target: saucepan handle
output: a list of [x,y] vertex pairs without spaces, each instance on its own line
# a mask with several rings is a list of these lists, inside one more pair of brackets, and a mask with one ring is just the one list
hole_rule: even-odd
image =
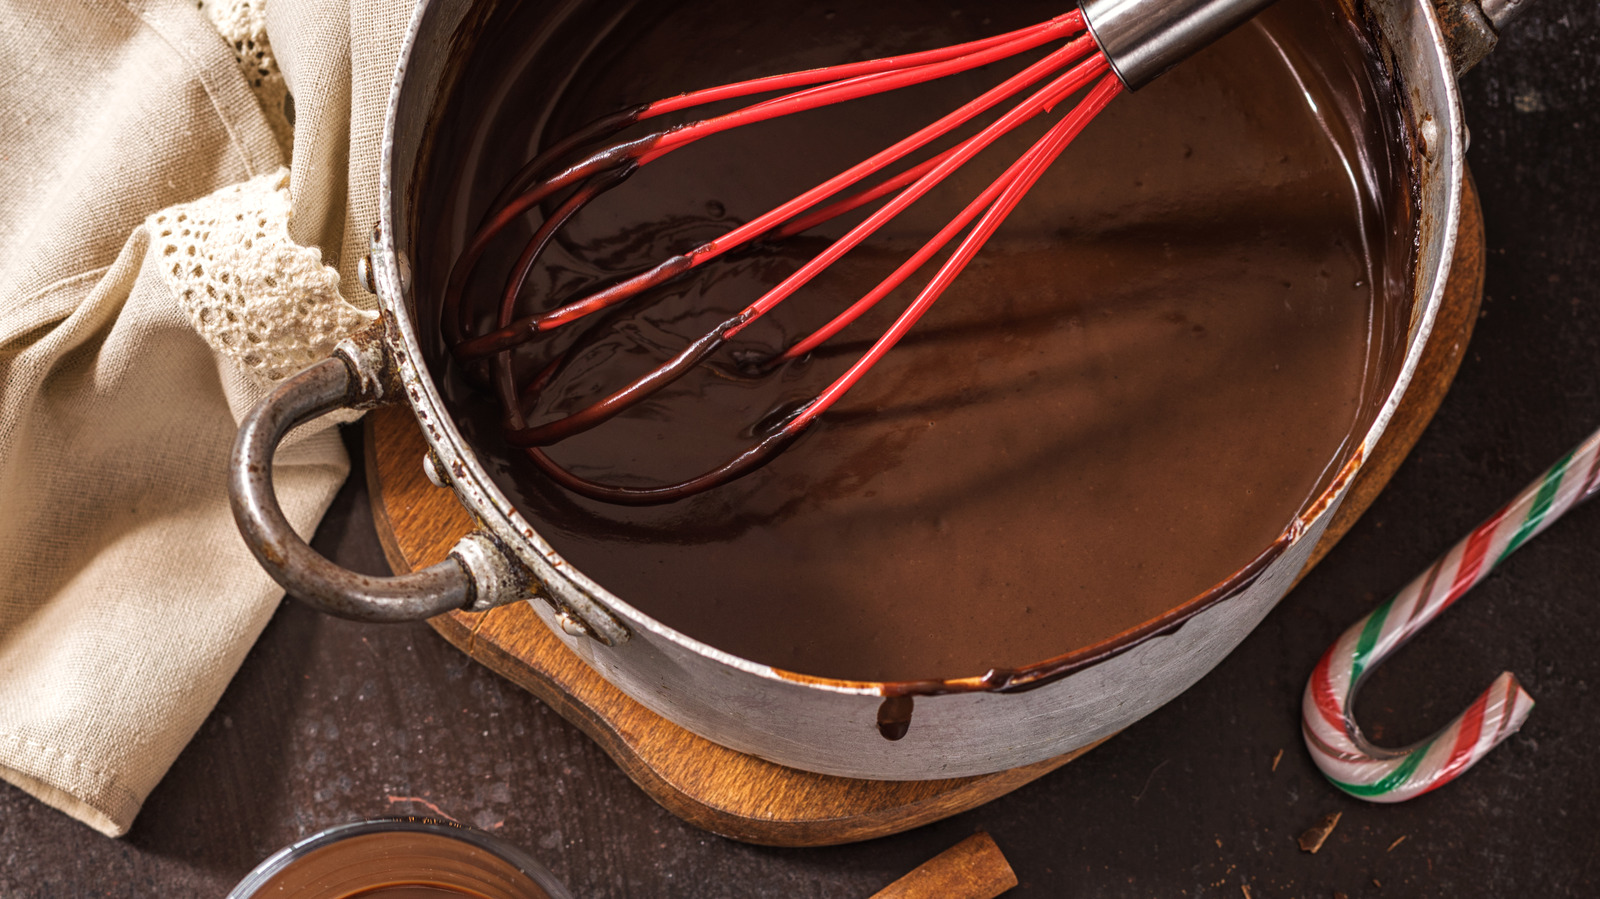
[[1500,34],[1507,25],[1533,4],[1535,0],[1433,0],[1436,12],[1451,59],[1455,74],[1458,78],[1483,60],[1497,45]]
[[489,535],[478,531],[463,538],[444,561],[409,574],[390,577],[369,576],[345,569],[322,556],[295,533],[277,501],[272,482],[272,459],[283,437],[294,427],[340,409],[365,408],[381,403],[385,392],[385,359],[380,326],[343,343],[334,355],[285,380],[242,421],[232,453],[229,489],[233,513],[244,540],[266,571],[292,595],[326,613],[355,620],[389,622],[416,620],[459,609],[478,611],[531,596],[525,570]]

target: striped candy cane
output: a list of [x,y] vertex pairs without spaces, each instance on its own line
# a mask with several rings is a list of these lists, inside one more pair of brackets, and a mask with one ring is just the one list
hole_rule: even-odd
[[1403,749],[1391,750],[1371,745],[1352,717],[1353,698],[1364,676],[1490,573],[1500,562],[1576,504],[1600,490],[1600,434],[1596,432],[1459,543],[1398,594],[1346,631],[1327,651],[1311,674],[1302,703],[1303,734],[1315,763],[1336,786],[1354,796],[1376,802],[1400,802],[1436,788],[1460,775],[1521,726],[1534,702],[1510,672],[1505,672],[1464,712],[1435,735]]

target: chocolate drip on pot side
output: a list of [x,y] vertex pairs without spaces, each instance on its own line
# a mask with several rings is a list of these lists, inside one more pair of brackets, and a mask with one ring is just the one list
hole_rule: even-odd
[[904,738],[911,726],[915,697],[907,695],[887,696],[880,704],[877,716],[877,725],[881,736],[890,741],[897,741]]
[[[1409,224],[1363,192],[1402,177],[1403,167],[1359,143],[1376,101],[1361,48],[1349,28],[1316,2],[1287,3],[1140,93],[1118,99],[1051,171],[918,328],[861,385],[780,459],[738,483],[662,508],[622,509],[572,496],[546,480],[504,443],[493,398],[434,355],[464,434],[526,516],[568,561],[644,612],[726,652],[806,674],[864,681],[954,677],[1037,663],[1134,627],[1224,579],[1272,542],[1319,487],[1383,398],[1370,380],[1392,356],[1398,334],[1369,334],[1376,298],[1407,269]],[[429,303],[471,224],[536,147],[626,103],[744,77],[969,40],[1059,13],[1048,3],[938,7],[902,0],[835,9],[781,1],[754,19],[722,0],[613,9],[598,3],[518,10],[491,24],[451,97],[420,206],[428,255],[418,261],[419,296]],[[707,240],[906,134],[1001,76],[986,74],[762,126],[681,152],[646,169],[577,218],[532,277],[517,314],[543,310]],[[780,348],[859,296],[992,177],[1036,131],[983,158],[989,167],[964,175],[665,392],[632,412],[549,450],[586,477],[662,484],[697,471],[749,444],[755,423],[809,395],[861,351],[900,304],[854,326],[810,358],[758,379],[742,363]],[[596,322],[519,350],[514,363],[528,372],[571,347],[570,359],[528,421],[540,424],[613,389],[745,305],[848,227],[848,222],[727,260]],[[519,248],[512,237],[473,288],[496,291]],[[1324,115],[1340,109],[1353,123],[1319,120],[1294,78],[1298,74]]]

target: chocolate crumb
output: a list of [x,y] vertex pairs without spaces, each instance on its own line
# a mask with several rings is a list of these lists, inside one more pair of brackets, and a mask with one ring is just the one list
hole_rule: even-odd
[[1340,820],[1342,813],[1336,811],[1326,816],[1318,823],[1303,833],[1297,841],[1302,851],[1314,854],[1321,848]]

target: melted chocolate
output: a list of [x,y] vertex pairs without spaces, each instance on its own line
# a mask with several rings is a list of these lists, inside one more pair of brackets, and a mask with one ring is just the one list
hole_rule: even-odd
[[877,717],[877,723],[880,734],[887,740],[896,741],[902,739],[909,731],[914,705],[915,697],[908,695],[887,696],[880,705]]
[[[502,441],[495,401],[439,351],[432,360],[467,438],[518,507],[566,559],[641,611],[725,652],[810,675],[865,680],[953,677],[1034,664],[1136,627],[1227,578],[1271,544],[1337,469],[1381,402],[1408,306],[1410,211],[1403,164],[1392,161],[1361,42],[1330,6],[1299,0],[1278,7],[1141,92],[1117,99],[1044,178],[923,322],[797,445],[758,473],[703,495],[658,508],[621,508],[574,497],[548,481]],[[623,105],[730,80],[974,39],[1059,13],[1054,3],[927,5],[898,0],[836,8],[784,0],[759,10],[718,0],[671,4],[523,6],[492,16],[447,103],[421,198],[418,279],[424,321],[467,232],[518,167],[544,145]],[[518,315],[550,308],[718,235],[903,136],[1004,76],[990,71],[755,127],[693,146],[646,168],[574,219],[520,297]],[[620,483],[661,484],[704,471],[752,443],[758,424],[812,395],[861,352],[921,284],[915,282],[809,358],[757,379],[740,366],[804,335],[862,294],[948,219],[1049,123],[1044,122],[984,156],[692,373],[635,410],[549,450],[580,475]],[[586,405],[663,360],[770,288],[855,220],[722,261],[631,306],[519,350],[514,363],[526,376],[569,347],[573,357],[526,415],[536,425]],[[521,245],[511,238],[468,289],[496,294]],[[879,721],[889,739],[909,723],[910,700]]]

